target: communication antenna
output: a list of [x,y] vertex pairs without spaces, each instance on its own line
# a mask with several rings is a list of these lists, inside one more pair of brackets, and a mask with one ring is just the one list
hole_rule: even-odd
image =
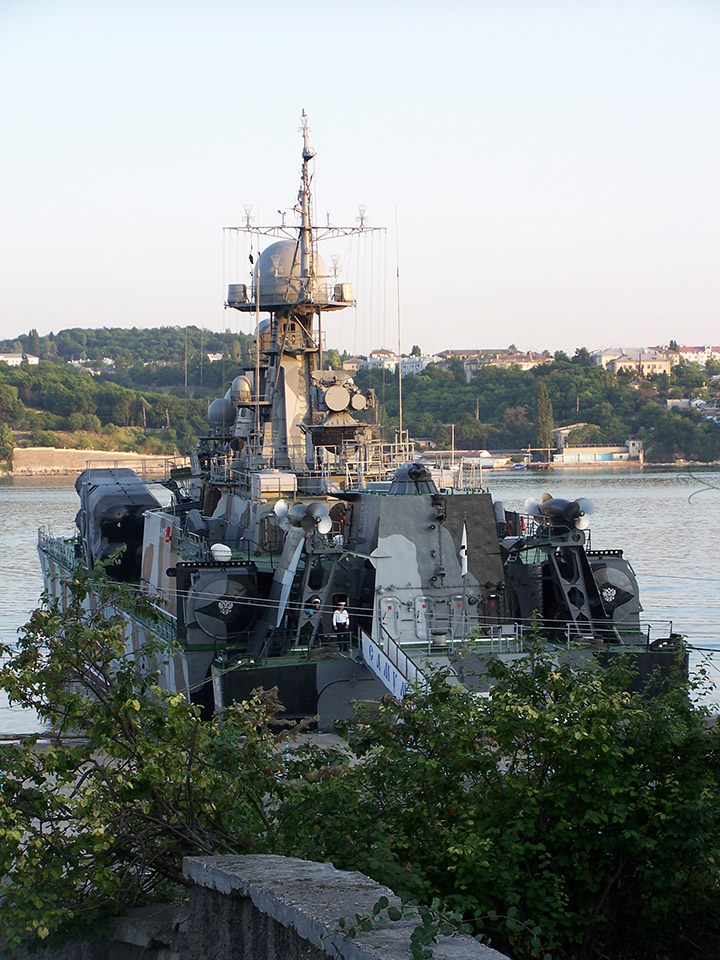
[[398,377],[399,407],[399,435],[400,441],[402,444],[403,428],[403,407],[402,384],[402,366],[401,343],[401,308],[400,285],[399,252],[399,235],[397,205],[395,209],[396,231],[396,268],[397,290],[397,333]]

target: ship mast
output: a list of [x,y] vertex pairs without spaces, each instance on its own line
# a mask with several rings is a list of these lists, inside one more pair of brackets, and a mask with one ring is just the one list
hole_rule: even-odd
[[[346,446],[366,441],[369,429],[353,416],[374,400],[358,389],[349,375],[339,371],[323,371],[322,315],[355,305],[351,283],[338,283],[337,270],[327,275],[317,250],[318,241],[341,238],[385,229],[368,227],[363,216],[359,226],[343,227],[328,224],[320,226],[313,223],[312,172],[311,165],[316,153],[311,143],[307,114],[302,111],[300,131],[303,139],[301,180],[294,210],[300,223],[286,224],[284,214],[278,226],[255,226],[248,215],[245,226],[226,228],[226,234],[248,234],[257,242],[252,287],[239,283],[229,285],[226,306],[255,316],[257,338],[253,390],[254,435],[246,446],[247,467],[266,466],[282,469],[311,470],[331,462],[342,470]],[[248,419],[248,411],[240,411],[238,423],[241,427]],[[260,322],[260,313],[270,313],[270,320]],[[273,240],[260,252],[262,240]]]
[[312,229],[312,208],[310,162],[315,157],[315,152],[310,143],[310,136],[306,112],[302,110],[302,123],[303,145],[302,158],[303,162],[301,186],[299,199],[301,210],[300,245],[301,261],[301,276],[308,279],[307,293],[312,298],[314,294],[315,264]]

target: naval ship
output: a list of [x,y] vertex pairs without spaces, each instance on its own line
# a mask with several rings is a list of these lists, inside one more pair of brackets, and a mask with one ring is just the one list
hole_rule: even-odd
[[63,602],[63,583],[78,567],[106,563],[109,578],[128,584],[155,604],[159,619],[150,623],[127,598],[116,608],[125,620],[128,651],[141,651],[149,638],[167,640],[167,653],[143,664],[159,673],[163,686],[183,693],[208,713],[247,697],[253,689],[276,687],[286,718],[316,718],[320,729],[351,715],[358,701],[375,701],[389,693],[401,699],[410,683],[423,683],[432,669],[446,668],[448,679],[487,693],[491,658],[523,658],[537,643],[538,630],[558,656],[606,659],[621,652],[635,659],[640,684],[658,667],[668,671],[676,661],[681,639],[674,635],[652,639],[642,623],[637,579],[622,551],[589,549],[590,502],[544,497],[521,512],[507,510],[484,489],[466,485],[441,486],[402,430],[387,440],[372,423],[376,395],[359,387],[349,372],[324,368],[324,326],[335,312],[355,306],[353,287],[323,266],[319,243],[370,231],[365,216],[353,227],[314,224],[312,186],[314,152],[303,113],[301,179],[295,210],[297,225],[256,226],[248,213],[245,226],[229,229],[251,236],[251,283],[230,283],[225,306],[254,319],[255,357],[247,369],[238,370],[225,395],[209,403],[207,429],[187,467],[171,468],[155,481],[132,469],[89,466],[76,480],[80,504],[74,538],[60,539],[41,529],[39,550],[46,589]]

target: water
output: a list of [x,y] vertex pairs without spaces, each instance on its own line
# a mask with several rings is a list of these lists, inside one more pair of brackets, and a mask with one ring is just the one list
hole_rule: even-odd
[[[509,509],[522,509],[527,497],[539,498],[544,491],[569,499],[585,496],[596,504],[591,526],[593,547],[622,548],[634,567],[640,585],[644,620],[666,627],[669,622],[698,649],[690,661],[694,668],[703,660],[703,649],[719,651],[710,661],[710,672],[720,680],[720,569],[711,536],[720,515],[720,471],[716,469],[687,472],[667,469],[615,470],[609,469],[543,472],[487,472],[484,479],[495,499],[501,499]],[[48,523],[56,535],[72,534],[79,502],[73,486],[75,478],[55,477],[47,478],[22,478],[0,481],[0,638],[12,641],[39,599],[43,586],[35,545],[37,526]],[[0,733],[28,732],[39,727],[37,718],[0,700]]]
[[[37,604],[43,589],[43,582],[36,548],[38,527],[46,522],[56,535],[71,535],[74,528],[74,519],[79,503],[72,476],[0,480],[0,637],[5,643],[17,640],[17,631],[26,621]],[[0,734],[30,733],[43,728],[34,712],[9,706],[4,693],[0,693]]]

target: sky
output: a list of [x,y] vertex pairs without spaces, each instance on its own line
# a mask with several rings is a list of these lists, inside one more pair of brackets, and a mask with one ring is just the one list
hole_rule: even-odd
[[269,0],[251,4],[243,0],[0,0],[0,338],[72,327],[188,325],[251,332],[251,320],[222,306],[235,262],[223,239],[223,227],[243,223],[246,203],[264,224],[296,200],[300,165],[300,114],[306,110],[316,155],[314,185],[317,220],[354,225],[362,203],[372,225],[388,230],[323,254],[340,256],[361,306],[326,318],[326,345],[364,353],[375,347],[418,346],[427,354],[450,348],[501,347],[541,350],[720,342],[720,4],[715,0],[367,0]]

